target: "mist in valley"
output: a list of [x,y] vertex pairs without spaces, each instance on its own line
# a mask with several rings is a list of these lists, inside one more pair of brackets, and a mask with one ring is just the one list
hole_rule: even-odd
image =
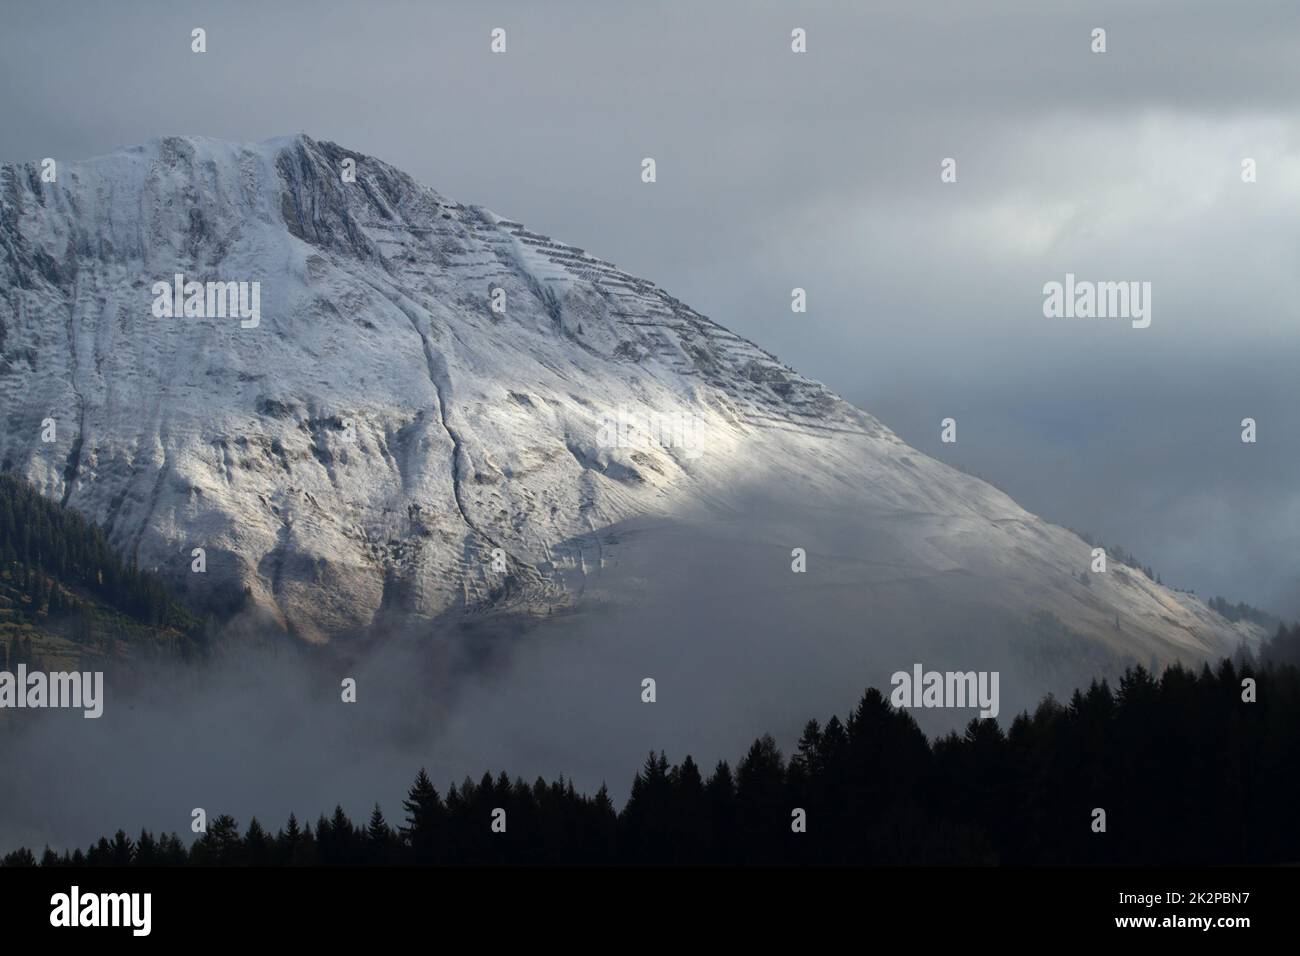
[[[188,840],[192,808],[233,815],[245,827],[253,815],[274,832],[291,813],[310,821],[340,804],[357,821],[378,801],[392,824],[401,823],[401,798],[422,766],[438,787],[502,770],[525,779],[565,777],[590,794],[604,782],[620,807],[647,752],[663,750],[674,763],[689,753],[708,771],[722,758],[734,765],[757,736],[770,731],[788,757],[806,720],[846,716],[869,685],[889,692],[891,674],[920,662],[927,670],[1000,671],[1000,720],[1005,724],[1049,690],[1061,695],[1094,676],[1117,675],[1125,662],[1066,632],[1030,634],[1030,622],[983,608],[975,582],[946,581],[941,602],[905,564],[891,565],[889,545],[869,523],[759,488],[725,510],[674,521],[642,519],[602,531],[590,544],[606,555],[606,567],[581,579],[575,609],[540,618],[490,616],[443,622],[409,622],[363,642],[309,648],[236,619],[206,662],[121,665],[107,675],[104,715],[84,720],[80,711],[11,711],[0,738],[5,770],[0,788],[0,848],[73,849],[117,830],[177,831]],[[978,713],[973,709],[912,711],[927,734],[959,729]],[[790,550],[806,549],[808,572],[792,574]],[[341,681],[356,679],[356,703],[342,702]],[[642,701],[644,678],[655,680],[656,702]],[[1031,656],[1024,649],[1047,642],[1052,654]]]

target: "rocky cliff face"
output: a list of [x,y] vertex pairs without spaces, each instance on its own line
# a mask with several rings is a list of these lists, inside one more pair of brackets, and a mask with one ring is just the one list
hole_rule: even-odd
[[[733,514],[738,490],[758,482],[822,513],[841,511],[868,530],[858,553],[816,559],[845,588],[878,585],[892,574],[941,595],[959,578],[963,592],[1015,613],[1059,615],[1071,628],[1135,655],[1192,658],[1233,648],[1244,633],[1199,604],[1120,566],[1088,579],[1089,546],[1020,509],[1009,497],[908,447],[877,421],[643,279],[483,209],[454,203],[376,159],[302,136],[249,145],[176,137],[59,168],[57,182],[42,182],[35,164],[0,169],[0,463],[102,523],[121,551],[174,577],[199,603],[250,600],[299,636],[318,641],[363,630],[389,612],[429,617],[505,607],[540,613],[573,602],[583,580],[610,560],[601,531],[621,522]],[[258,283],[261,309],[256,326],[230,315],[155,316],[156,286],[177,276],[198,283]],[[756,532],[786,565],[800,535],[794,528]],[[191,573],[194,548],[206,550],[206,574]],[[341,175],[347,159],[355,162],[355,182]]]

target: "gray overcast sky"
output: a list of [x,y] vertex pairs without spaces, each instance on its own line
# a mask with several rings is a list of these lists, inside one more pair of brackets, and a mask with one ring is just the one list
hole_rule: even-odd
[[[452,198],[483,205],[639,273],[875,413],[915,445],[994,480],[1035,512],[1133,551],[1173,583],[1300,617],[1300,336],[1300,6],[1288,2],[935,2],[859,3],[663,2],[39,2],[0,1],[0,161],[87,157],[168,133],[199,134],[246,142],[301,131],[390,161]],[[1069,271],[1083,278],[1152,282],[1152,327],[1134,331],[1125,321],[1044,319],[1041,286]],[[958,418],[958,445],[939,445],[938,421]],[[1239,421],[1258,418],[1260,444],[1241,445]],[[790,313],[791,287],[808,289],[809,313]],[[641,157],[657,158],[658,183],[639,182]],[[508,30],[508,53],[489,53],[489,30]],[[940,184],[939,162],[957,158],[958,183]],[[808,54],[790,53],[790,30],[808,30]],[[190,29],[207,29],[208,53],[190,53]],[[1242,157],[1258,160],[1258,183],[1240,182]],[[1107,29],[1108,53],[1090,52],[1092,28]]]

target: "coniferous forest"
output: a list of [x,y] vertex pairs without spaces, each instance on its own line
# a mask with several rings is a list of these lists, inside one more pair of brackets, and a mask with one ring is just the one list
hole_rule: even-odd
[[128,563],[112,548],[103,530],[75,510],[43,497],[33,486],[15,475],[0,473],[0,669],[25,663],[33,667],[43,666],[42,649],[52,635],[68,640],[80,654],[110,656],[122,649],[172,652],[188,658],[203,650],[204,635],[198,619],[172,595],[159,576]]
[[170,599],[159,577],[126,564],[113,550],[102,531],[74,509],[62,507],[44,498],[29,484],[9,474],[0,474],[0,565],[14,573],[15,579],[24,583],[23,590],[31,600],[26,607],[33,616],[49,605],[65,589],[47,584],[46,576],[84,589],[124,612],[155,625],[188,624],[188,616],[176,602]]
[[[293,815],[273,833],[255,818],[243,825],[228,815],[215,816],[191,846],[175,834],[118,833],[76,852],[16,850],[4,857],[4,865],[176,866],[493,865],[904,864],[1133,865],[1282,864],[1300,860],[1300,638],[1300,626],[1280,629],[1257,661],[1222,661],[1217,669],[1170,667],[1157,678],[1140,666],[1127,672],[1115,688],[1098,682],[1063,703],[1050,698],[1003,729],[994,720],[973,720],[963,732],[928,741],[910,716],[873,688],[847,717],[809,722],[788,760],[769,735],[758,738],[737,763],[701,768],[689,755],[674,764],[664,753],[650,754],[634,777],[626,805],[617,809],[604,786],[593,795],[578,792],[571,781],[535,782],[489,774],[439,790],[427,772],[420,770],[392,822],[377,804],[366,821],[354,821],[340,808],[311,822]],[[1105,832],[1095,830],[1096,809],[1105,810]],[[800,809],[807,828],[795,832]],[[493,830],[503,810],[504,833]]]

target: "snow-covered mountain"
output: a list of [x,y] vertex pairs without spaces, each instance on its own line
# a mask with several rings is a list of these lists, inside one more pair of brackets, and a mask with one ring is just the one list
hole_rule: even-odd
[[[871,592],[883,604],[906,590],[911,605],[979,606],[1022,617],[1055,616],[1072,631],[1139,660],[1191,659],[1232,650],[1249,632],[1122,564],[1089,574],[1090,545],[1026,512],[995,488],[915,451],[870,416],[645,280],[489,211],[448,200],[386,163],[299,135],[248,146],[198,138],[169,138],[57,169],[57,181],[45,183],[35,162],[0,170],[0,463],[103,524],[120,550],[173,576],[195,600],[228,601],[241,592],[299,636],[316,641],[364,630],[391,612],[432,618],[504,607],[536,614],[575,604],[590,581],[612,594],[656,575],[635,552],[637,540],[659,527],[684,549],[683,529],[709,527],[793,580]],[[237,317],[156,317],[154,283],[172,284],[178,273],[188,282],[259,282],[261,319],[251,328]],[[857,530],[835,542],[787,517],[767,523],[744,510],[758,488],[823,523]],[[807,550],[808,574],[790,574],[791,550]],[[191,572],[195,547],[206,552],[206,573]],[[637,440],[658,426],[660,441]]]

